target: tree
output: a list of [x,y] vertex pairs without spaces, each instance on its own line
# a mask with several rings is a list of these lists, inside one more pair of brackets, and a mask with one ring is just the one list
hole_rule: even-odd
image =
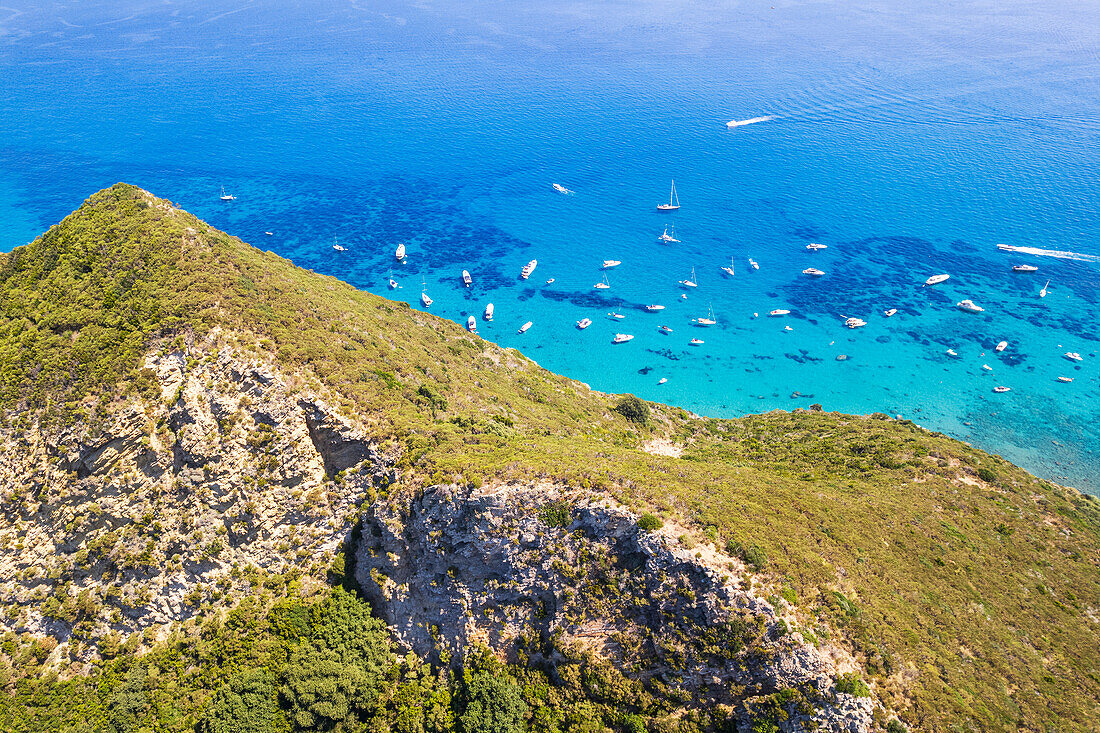
[[643,401],[634,395],[627,395],[620,399],[613,409],[621,415],[632,422],[641,425],[645,425],[648,423],[650,412],[649,406]]
[[460,733],[521,733],[527,729],[524,720],[527,708],[522,698],[520,689],[495,658],[487,650],[483,649],[469,657],[462,673],[459,692],[460,715],[458,720]]
[[197,733],[266,733],[272,730],[279,713],[276,702],[276,681],[271,672],[263,669],[255,669],[235,675],[218,689],[197,726]]

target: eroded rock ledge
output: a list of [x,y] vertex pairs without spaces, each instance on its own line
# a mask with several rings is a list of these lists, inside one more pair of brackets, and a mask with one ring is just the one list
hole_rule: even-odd
[[427,488],[416,498],[376,503],[365,513],[355,557],[357,581],[404,646],[423,657],[454,655],[470,644],[484,644],[506,656],[522,655],[552,669],[566,649],[586,648],[647,685],[678,690],[700,705],[730,705],[746,727],[754,706],[767,695],[788,690],[807,704],[781,724],[783,730],[870,731],[875,700],[836,692],[837,664],[787,626],[769,603],[743,588],[743,581],[705,563],[688,550],[674,546],[666,535],[639,530],[636,516],[602,498],[570,496],[563,486],[513,486],[476,490],[444,484]]

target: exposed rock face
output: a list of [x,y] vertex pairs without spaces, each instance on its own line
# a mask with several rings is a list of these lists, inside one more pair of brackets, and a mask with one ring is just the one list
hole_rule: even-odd
[[578,646],[593,650],[637,678],[681,689],[702,705],[724,704],[738,707],[742,727],[749,727],[755,704],[764,705],[764,696],[788,690],[789,718],[779,722],[782,730],[801,730],[812,719],[820,730],[869,731],[874,700],[835,692],[836,666],[786,626],[769,603],[740,587],[740,581],[702,563],[690,550],[674,548],[666,535],[639,530],[636,516],[603,500],[561,498],[558,487],[506,487],[493,492],[435,485],[410,502],[376,503],[364,517],[355,557],[357,581],[391,625],[398,641],[421,656],[458,653],[469,644],[484,643],[507,654],[519,651],[552,666],[562,648]]
[[[256,589],[255,569],[277,574],[293,567],[321,577],[347,533],[366,491],[385,476],[387,461],[361,431],[309,392],[297,392],[267,367],[210,346],[148,355],[146,365],[161,399],[133,400],[118,409],[95,433],[80,423],[55,436],[34,428],[0,430],[0,499],[8,520],[0,538],[0,629],[53,635],[64,640],[76,628],[81,638],[92,640],[114,630],[119,636],[191,617],[201,604],[231,601]],[[94,645],[86,645],[81,657],[94,653]]]

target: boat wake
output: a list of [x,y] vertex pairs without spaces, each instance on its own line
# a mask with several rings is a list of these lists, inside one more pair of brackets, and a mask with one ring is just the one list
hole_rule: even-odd
[[1087,262],[1092,262],[1096,263],[1100,262],[1100,256],[1064,251],[1044,249],[1031,247],[1021,247],[1003,244],[997,244],[999,250],[1004,251],[1021,253]]
[[770,115],[766,116],[760,116],[742,120],[734,120],[727,123],[727,127],[728,129],[769,121],[776,119],[775,115]]

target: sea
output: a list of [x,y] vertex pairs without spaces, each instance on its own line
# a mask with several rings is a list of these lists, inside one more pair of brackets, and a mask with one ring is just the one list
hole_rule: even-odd
[[[627,392],[717,418],[801,408],[898,415],[1001,455],[1044,477],[1097,494],[1100,477],[1100,4],[1023,0],[714,0],[528,0],[512,3],[448,0],[156,0],[87,0],[47,3],[6,0],[0,10],[0,251],[27,243],[97,190],[121,180],[144,187],[250,243],[379,295],[419,305],[422,290],[434,300],[429,311],[460,323],[475,314],[482,337],[522,351],[543,366],[609,392]],[[681,209],[661,213],[674,179]],[[966,298],[985,310],[974,314],[955,307]],[[538,269],[525,281],[519,270],[534,258]],[[949,281],[923,288],[926,278],[943,273]],[[728,121],[770,118],[730,128]],[[659,242],[666,227],[679,242]],[[495,319],[479,317],[492,301]]]

